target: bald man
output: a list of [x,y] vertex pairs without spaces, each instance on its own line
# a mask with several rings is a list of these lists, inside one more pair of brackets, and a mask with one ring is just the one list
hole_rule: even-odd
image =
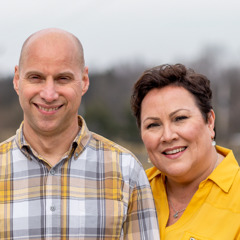
[[124,239],[147,239],[151,240],[159,239],[158,225],[151,190],[147,178],[141,165],[131,152],[109,140],[89,131],[83,118],[78,113],[82,97],[87,92],[89,85],[88,69],[85,65],[82,45],[78,39],[71,33],[58,29],[45,29],[33,34],[24,42],[20,56],[19,65],[15,67],[15,72],[13,83],[23,111],[23,121],[15,135],[0,145],[0,239]]

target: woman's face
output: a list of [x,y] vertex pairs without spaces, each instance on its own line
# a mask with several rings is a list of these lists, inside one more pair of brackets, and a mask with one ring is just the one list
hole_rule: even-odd
[[201,176],[208,170],[212,163],[212,159],[209,159],[213,152],[214,148],[211,143],[214,136],[214,124],[215,116],[213,110],[209,114],[209,119],[207,123],[205,122],[201,113],[195,101],[194,97],[189,91],[182,87],[176,86],[167,86],[163,88],[151,90],[145,97],[142,102],[141,109],[141,136],[147,150],[150,159],[155,166],[169,177],[179,181],[190,181]]

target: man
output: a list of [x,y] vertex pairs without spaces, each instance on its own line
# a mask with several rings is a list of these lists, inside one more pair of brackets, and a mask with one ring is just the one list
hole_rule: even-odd
[[57,29],[45,29],[30,36],[23,45],[18,66],[15,67],[15,73],[13,83],[23,110],[24,120],[14,136],[1,144],[0,149],[0,239],[128,239],[159,239],[158,226],[154,204],[149,184],[143,169],[139,163],[130,152],[114,143],[88,130],[84,119],[77,114],[83,96],[89,88],[88,68],[84,65],[84,59],[82,46],[78,39],[70,33]]

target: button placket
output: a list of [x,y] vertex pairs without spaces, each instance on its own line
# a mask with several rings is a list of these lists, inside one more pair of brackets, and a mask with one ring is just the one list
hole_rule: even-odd
[[55,175],[56,173],[57,172],[53,169],[51,169],[50,172],[51,175]]
[[50,207],[50,211],[54,212],[56,209],[57,208],[53,205],[51,206]]
[[[48,170],[46,181],[46,203],[45,207],[46,215],[46,223],[47,233],[49,236],[53,234],[53,230],[55,235],[56,231],[59,233],[59,237],[61,234],[61,197],[58,196],[61,196],[61,171],[57,164],[56,166]],[[56,226],[53,229],[52,226]]]

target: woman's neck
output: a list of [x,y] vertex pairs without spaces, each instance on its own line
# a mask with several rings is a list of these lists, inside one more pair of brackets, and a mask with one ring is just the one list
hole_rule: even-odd
[[[165,184],[168,201],[169,209],[169,215],[168,226],[171,225],[177,221],[186,209],[192,198],[198,189],[200,183],[208,177],[211,173],[225,157],[220,154],[216,152],[215,156],[212,161],[209,165],[209,170],[197,177],[188,181],[182,181],[180,182],[175,179],[177,178],[166,177]],[[178,217],[173,217],[176,216]]]

